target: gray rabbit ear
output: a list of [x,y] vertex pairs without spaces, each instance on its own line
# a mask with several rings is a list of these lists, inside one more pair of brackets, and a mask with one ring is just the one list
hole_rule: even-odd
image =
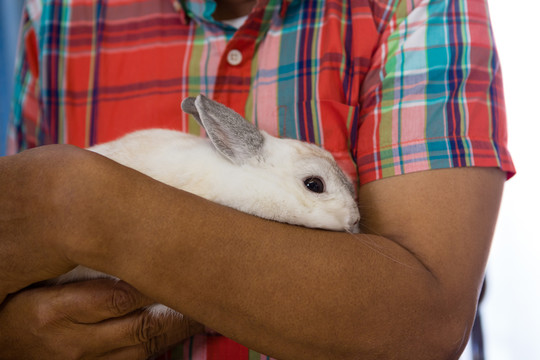
[[195,105],[195,102],[196,98],[194,97],[187,97],[182,101],[181,106],[182,110],[186,113],[192,115],[199,124],[200,125],[204,127],[204,126],[201,121],[198,111]]
[[264,138],[257,128],[233,110],[219,103],[208,98],[201,94],[196,99],[188,98],[183,101],[182,107],[185,112],[192,114],[197,121],[203,126],[211,141],[218,151],[232,162],[239,165],[244,163],[251,158],[260,155],[264,142]]

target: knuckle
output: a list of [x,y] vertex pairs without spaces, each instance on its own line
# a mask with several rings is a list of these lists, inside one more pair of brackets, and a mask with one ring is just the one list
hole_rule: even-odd
[[135,333],[137,340],[143,343],[148,342],[158,335],[162,333],[165,326],[163,318],[155,316],[147,311],[143,311],[139,317],[139,319]]
[[146,357],[154,356],[164,351],[169,347],[182,341],[191,336],[192,327],[190,322],[180,315],[171,312],[163,313],[154,313],[145,311],[144,319],[145,323],[142,327],[142,332],[140,336]]
[[158,354],[167,347],[169,335],[167,331],[168,327],[168,318],[165,316],[158,316],[146,310],[141,313],[134,333],[137,342],[141,344],[147,357]]
[[40,332],[44,330],[49,332],[51,327],[56,326],[60,323],[65,319],[65,314],[63,310],[58,306],[58,301],[54,298],[49,299],[49,301],[38,301],[33,304],[33,314],[35,322],[34,323],[37,327]]
[[46,328],[50,324],[56,321],[56,312],[54,312],[50,303],[42,303],[37,305],[34,309],[35,324],[40,328]]
[[[78,360],[88,358],[87,348],[81,338],[74,321],[70,316],[65,305],[66,292],[64,292],[62,287],[45,287],[28,290],[19,294],[25,305],[23,309],[25,313],[22,319],[25,336],[17,341],[17,348],[23,346],[20,350],[24,358],[55,359]],[[10,337],[15,341],[15,334]]]
[[145,354],[148,357],[155,355],[161,352],[165,348],[164,344],[166,344],[166,335],[161,335],[161,336],[149,339],[147,342],[143,343]]
[[116,282],[112,289],[112,294],[110,298],[109,309],[111,313],[119,316],[124,315],[135,309],[137,304],[137,295],[132,291],[125,286],[120,282]]

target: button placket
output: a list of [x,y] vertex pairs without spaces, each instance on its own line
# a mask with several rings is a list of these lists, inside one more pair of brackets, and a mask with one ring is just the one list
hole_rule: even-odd
[[250,77],[251,65],[256,42],[256,38],[252,36],[247,36],[245,27],[243,30],[238,30],[228,42],[221,56],[214,88],[214,100],[222,103],[231,108],[243,116],[245,116],[245,108],[250,91],[251,82],[247,81]]

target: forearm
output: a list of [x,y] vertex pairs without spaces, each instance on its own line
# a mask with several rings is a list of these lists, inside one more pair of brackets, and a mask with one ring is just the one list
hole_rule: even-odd
[[411,354],[420,359],[424,350],[428,352],[440,345],[437,340],[455,332],[450,318],[447,323],[449,328],[440,328],[438,314],[453,314],[440,284],[415,256],[395,243],[380,236],[360,235],[314,230],[267,221],[229,209],[164,185],[116,164],[100,161],[101,170],[95,174],[107,174],[105,190],[94,197],[90,209],[97,232],[83,246],[78,245],[69,251],[73,261],[118,276],[137,287],[140,291],[247,346],[279,358],[372,358]]

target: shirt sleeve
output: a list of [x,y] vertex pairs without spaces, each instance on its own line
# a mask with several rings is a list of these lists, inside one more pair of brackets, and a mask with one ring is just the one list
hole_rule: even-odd
[[18,47],[15,64],[15,76],[14,93],[12,103],[12,112],[9,123],[8,132],[8,154],[13,154],[28,148],[37,146],[42,144],[47,135],[47,129],[40,122],[40,102],[38,42],[37,36],[39,20],[41,15],[41,0],[27,0],[23,10]]
[[472,166],[497,167],[505,171],[510,178],[515,172],[507,147],[506,117],[500,65],[495,47],[486,0],[426,0],[402,1],[374,0],[372,8],[374,21],[380,33],[380,43],[372,58],[372,63],[361,90],[360,99],[361,107],[356,154],[360,183],[402,174],[432,169]]

